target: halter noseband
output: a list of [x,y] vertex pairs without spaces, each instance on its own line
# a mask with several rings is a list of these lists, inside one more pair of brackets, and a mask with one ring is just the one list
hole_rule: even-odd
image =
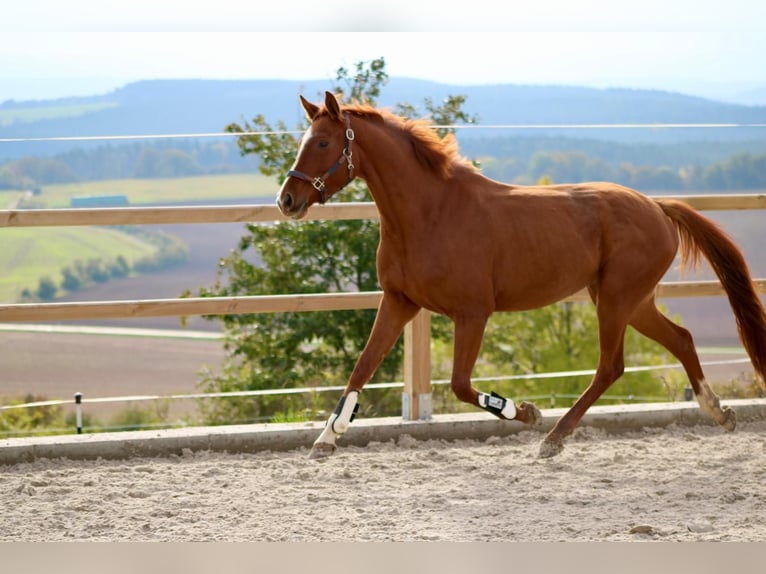
[[354,132],[350,126],[350,118],[348,114],[344,114],[346,124],[345,137],[345,144],[340,157],[322,176],[316,177],[312,177],[302,172],[295,170],[289,170],[286,177],[294,177],[308,182],[319,192],[320,198],[320,204],[326,203],[326,179],[332,175],[345,161],[348,168],[348,180],[334,193],[337,193],[349,184],[354,179],[351,144],[355,137]]

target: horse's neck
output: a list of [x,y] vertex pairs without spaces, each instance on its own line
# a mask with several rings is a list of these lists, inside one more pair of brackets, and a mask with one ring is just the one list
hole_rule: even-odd
[[375,126],[363,130],[371,137],[365,142],[364,133],[357,135],[357,143],[363,150],[361,177],[366,181],[380,214],[382,224],[390,228],[401,228],[401,230],[416,230],[433,209],[444,182],[420,164],[412,151],[402,144],[395,135],[385,134],[386,128]]

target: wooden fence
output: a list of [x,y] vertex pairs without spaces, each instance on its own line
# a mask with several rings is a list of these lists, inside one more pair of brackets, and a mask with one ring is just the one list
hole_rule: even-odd
[[[377,308],[382,292],[299,294],[206,298],[192,298],[54,303],[0,304],[0,322],[40,322],[91,319],[285,312],[322,311]],[[205,206],[11,210],[0,210],[0,228],[24,227],[212,223],[287,221],[274,205],[234,205],[230,206]],[[403,417],[409,419],[429,418],[430,414],[431,370],[431,337],[430,314],[424,310],[406,327],[404,336],[405,352]],[[699,210],[766,210],[766,194],[745,194],[741,195],[689,195],[673,196]],[[378,214],[374,203],[340,203],[311,208],[305,220],[322,220],[377,219]],[[658,297],[716,296],[725,294],[717,281],[660,283]],[[756,284],[760,293],[766,293],[766,279],[757,279]],[[587,292],[581,291],[567,300],[588,300]]]

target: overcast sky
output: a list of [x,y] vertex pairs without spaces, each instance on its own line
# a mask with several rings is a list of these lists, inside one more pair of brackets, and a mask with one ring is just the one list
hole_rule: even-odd
[[368,3],[358,1],[249,1],[73,0],[21,0],[3,5],[0,23],[0,100],[42,99],[107,92],[130,81],[155,78],[261,78],[316,79],[333,78],[339,66],[383,56],[390,76],[420,78],[455,84],[531,83],[654,88],[726,98],[766,85],[766,1],[762,0],[577,0],[530,0],[503,3],[499,13],[494,1],[385,0],[375,3],[381,10],[357,8]]

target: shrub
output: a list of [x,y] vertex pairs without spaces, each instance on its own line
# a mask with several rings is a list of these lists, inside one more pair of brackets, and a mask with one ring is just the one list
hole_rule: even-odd
[[[62,405],[54,405],[4,410],[0,412],[0,432],[16,435],[35,434],[40,434],[33,431],[39,431],[51,433],[60,432],[60,429],[66,427]],[[22,398],[3,401],[5,405],[15,405],[47,401],[47,397],[36,395],[28,394]]]

